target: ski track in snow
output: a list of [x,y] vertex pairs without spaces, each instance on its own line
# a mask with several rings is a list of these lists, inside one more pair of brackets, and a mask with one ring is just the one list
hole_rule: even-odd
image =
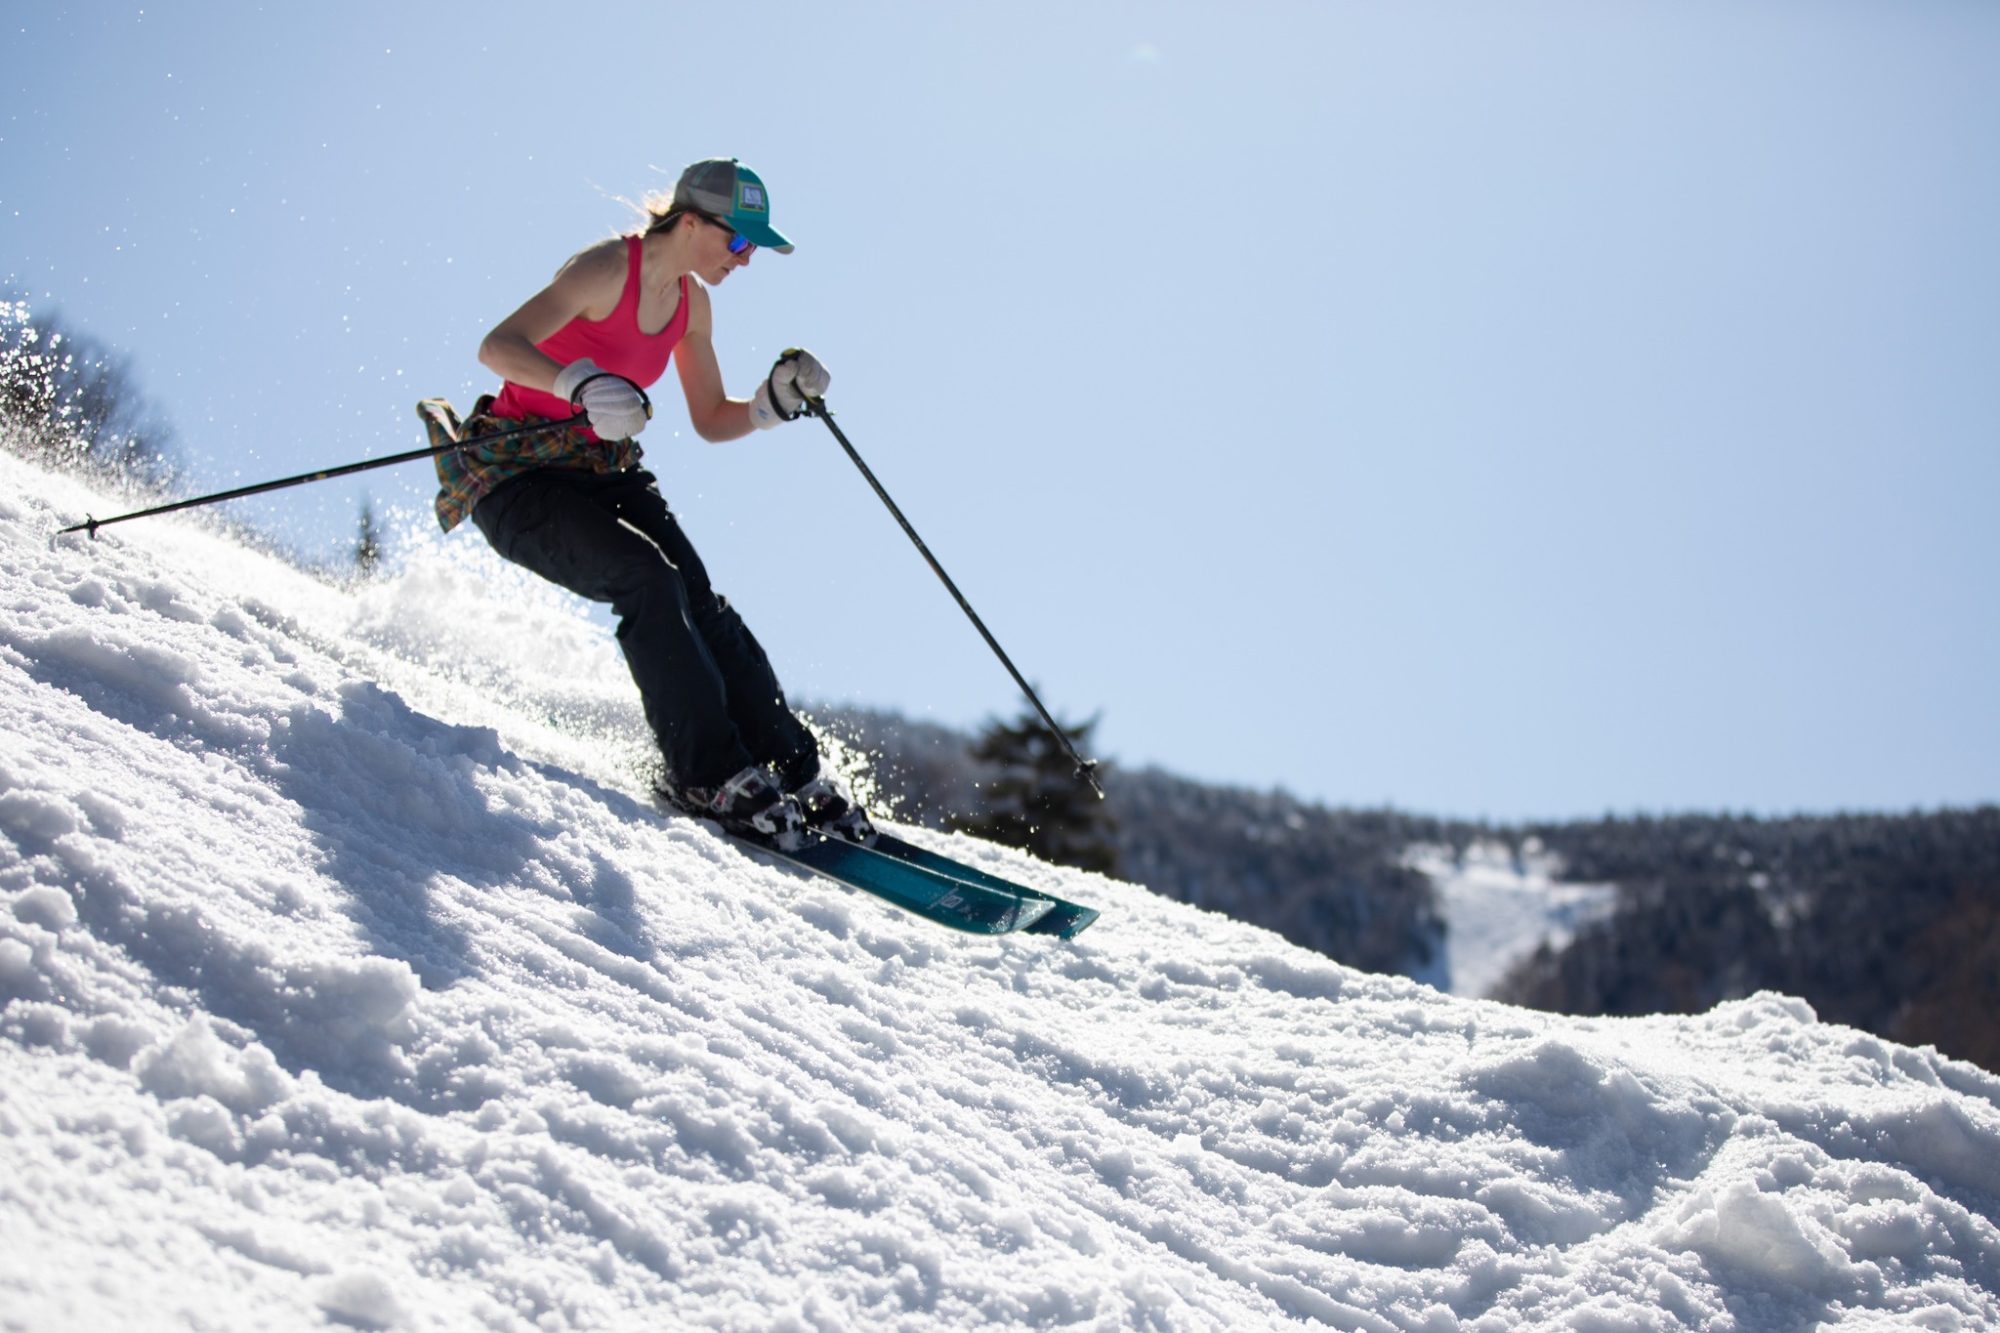
[[2000,1327],[2000,1078],[1818,1020],[1801,1001],[1765,993],[1695,1017],[1579,1021],[1447,996],[1405,979],[1361,974],[1245,925],[993,846],[908,833],[1105,910],[1077,941],[966,938],[746,857],[694,824],[657,815],[643,797],[638,705],[611,640],[561,596],[497,562],[474,537],[416,540],[403,573],[353,591],[321,584],[192,520],[153,520],[51,543],[53,528],[120,503],[0,455],[0,1328],[803,1329],[1009,1327],[1358,1330],[1972,1328]]

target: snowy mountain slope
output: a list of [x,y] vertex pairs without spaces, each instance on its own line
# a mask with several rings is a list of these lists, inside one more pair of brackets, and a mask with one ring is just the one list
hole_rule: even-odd
[[1106,909],[1078,941],[966,939],[759,863],[642,799],[637,707],[612,645],[571,604],[494,561],[474,538],[420,545],[399,577],[351,593],[330,588],[188,522],[155,520],[51,544],[58,523],[120,505],[0,455],[0,1328],[950,1328],[970,1326],[1237,1329],[1317,1324],[1356,1329],[1995,1327],[2000,1320],[2000,1081],[1972,1067],[1818,1022],[1799,1001],[1765,995],[1696,1018],[1577,1021],[1445,996],[1406,980],[1357,974],[1251,927],[964,840],[955,848]]
[[1561,878],[1560,858],[1532,849],[1524,856],[1500,842],[1482,842],[1460,853],[1445,847],[1410,848],[1406,863],[1432,880],[1447,926],[1442,953],[1432,974],[1421,978],[1455,995],[1478,998],[1490,994],[1512,966],[1546,943],[1559,949],[1584,925],[1609,914],[1616,902],[1614,886],[1568,883]]

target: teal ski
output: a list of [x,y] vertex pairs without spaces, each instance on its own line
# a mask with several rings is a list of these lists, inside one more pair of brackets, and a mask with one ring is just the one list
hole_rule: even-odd
[[925,919],[968,933],[994,935],[1032,929],[1057,906],[1054,900],[1002,881],[980,883],[958,879],[883,851],[812,833],[802,848],[785,852],[760,841],[732,838],[746,848],[876,896]]
[[803,847],[790,851],[722,829],[712,821],[701,821],[755,858],[789,866],[873,896],[922,919],[972,935],[1011,935],[1016,931],[1028,931],[1057,906],[1053,899],[1010,885],[1004,887],[959,881],[881,852],[809,832]]
[[1053,935],[1065,939],[1072,938],[1098,919],[1097,909],[1066,901],[1016,883],[883,832],[878,837],[871,850],[911,866],[996,893],[1046,902],[1049,906],[1019,928],[1029,933]]
[[871,894],[915,915],[966,933],[994,935],[1022,932],[1071,938],[1097,920],[1098,911],[1011,881],[883,832],[870,846],[861,846],[809,830],[802,846],[788,852],[762,840],[731,833],[708,818],[679,809],[663,799],[660,807],[668,813],[695,818],[748,852]]

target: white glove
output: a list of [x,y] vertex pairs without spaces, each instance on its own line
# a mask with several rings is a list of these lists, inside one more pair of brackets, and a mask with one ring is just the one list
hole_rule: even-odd
[[788,349],[774,365],[771,372],[752,400],[751,411],[753,424],[760,429],[767,429],[800,416],[808,399],[816,400],[822,398],[830,385],[830,372],[809,352],[799,349]]
[[625,378],[603,371],[588,358],[583,358],[564,367],[556,376],[553,393],[587,412],[590,428],[603,440],[626,439],[641,433],[650,416],[650,404],[638,387]]

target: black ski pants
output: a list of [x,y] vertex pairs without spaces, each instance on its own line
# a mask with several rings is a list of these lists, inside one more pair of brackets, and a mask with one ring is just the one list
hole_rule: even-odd
[[817,767],[817,745],[810,732],[790,709],[764,652],[734,609],[712,590],[705,568],[647,471],[599,473],[543,467],[509,478],[478,502],[471,519],[500,555],[589,600],[609,603],[618,620],[616,634],[673,783],[682,786],[718,786],[752,763],[774,765],[790,786],[811,777]]

